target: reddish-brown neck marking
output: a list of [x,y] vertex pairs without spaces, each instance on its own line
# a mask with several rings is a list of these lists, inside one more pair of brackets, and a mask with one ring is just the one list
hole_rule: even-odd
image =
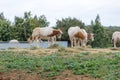
[[74,36],[83,40],[85,39],[85,37],[83,33],[79,31],[80,32],[77,32]]
[[60,31],[58,30],[53,30],[53,32],[49,35],[47,36],[50,37],[51,37],[60,33]]

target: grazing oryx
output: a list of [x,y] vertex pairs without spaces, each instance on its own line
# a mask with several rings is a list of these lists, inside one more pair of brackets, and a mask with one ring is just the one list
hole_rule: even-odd
[[120,32],[119,31],[115,31],[112,35],[112,40],[115,48],[116,48],[116,44],[120,39]]
[[68,34],[70,39],[71,45],[71,47],[75,46],[79,46],[81,40],[81,45],[84,46],[86,46],[88,39],[94,40],[93,34],[91,33],[88,34],[85,30],[86,29],[80,29],[80,27],[76,26],[74,27],[70,27],[68,30]]
[[[34,29],[31,36],[30,36],[28,40],[30,43],[34,41],[34,39],[37,43],[38,42],[44,39],[48,40],[48,42],[52,42],[53,45],[56,40],[56,36],[59,36],[57,37],[61,38],[62,32],[60,29],[54,29],[50,27],[44,27],[42,28],[38,27]],[[37,46],[38,48],[38,45]]]

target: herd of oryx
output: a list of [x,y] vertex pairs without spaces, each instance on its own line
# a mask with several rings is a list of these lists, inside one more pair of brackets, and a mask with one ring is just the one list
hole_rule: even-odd
[[[52,43],[50,44],[54,44],[56,40],[57,36],[59,38],[61,38],[61,36],[63,33],[61,29],[54,29],[51,27],[45,27],[41,28],[39,27],[35,27],[37,28],[33,29],[32,35],[29,37],[28,41],[31,43],[34,41],[38,42],[36,43],[42,42],[43,39],[49,40],[47,41]],[[83,46],[87,46],[86,45],[88,41],[89,40],[93,41],[94,39],[94,34],[90,33],[87,33],[85,29],[82,29],[78,26],[74,26],[76,27],[71,27],[68,29],[68,33],[71,44],[71,47],[81,46],[79,45]],[[112,36],[112,40],[114,44],[114,47],[116,47],[116,44],[117,42],[120,38],[120,32],[116,31],[117,32],[114,32]],[[39,47],[38,43],[37,46],[38,47]]]

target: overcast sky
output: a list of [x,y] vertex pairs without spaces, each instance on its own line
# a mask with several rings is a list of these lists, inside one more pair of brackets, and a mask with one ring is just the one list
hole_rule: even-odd
[[11,21],[14,21],[14,17],[16,16],[23,17],[25,11],[27,11],[27,12],[31,11],[32,15],[36,15],[34,14],[38,15],[36,16],[45,15],[47,19],[50,23],[50,26],[54,26],[57,20],[58,19],[70,17],[72,18],[74,17],[78,19],[83,21],[86,25],[90,24],[91,20],[93,20],[95,19],[97,14],[101,15],[100,16],[101,22],[104,26],[112,26],[117,25],[115,26],[120,26],[120,0],[0,0],[0,12],[3,12],[5,17]]

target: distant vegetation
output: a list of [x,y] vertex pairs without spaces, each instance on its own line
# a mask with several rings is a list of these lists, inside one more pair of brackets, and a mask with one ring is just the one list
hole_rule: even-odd
[[[41,15],[39,16],[30,14],[32,13],[30,12],[25,12],[23,17],[21,17],[15,16],[14,21],[14,22],[9,21],[11,20],[6,19],[3,13],[0,13],[0,41],[8,41],[12,39],[16,39],[20,41],[26,41],[29,36],[31,35],[32,31],[35,27],[42,27],[49,26],[49,22],[48,22],[46,17],[44,16],[46,15]],[[91,24],[90,25],[86,25],[83,21],[76,18],[71,18],[71,17],[60,19],[62,20],[56,20],[56,25],[55,25],[51,27],[58,28],[62,29],[63,33],[62,39],[59,40],[65,41],[69,41],[68,35],[67,32],[68,28],[72,26],[78,26],[87,30],[87,32],[91,32],[95,34],[95,40],[96,41],[87,43],[93,46],[91,47],[110,47],[112,46],[111,41],[111,37],[113,32],[116,31],[120,31],[120,26],[107,26],[107,27],[101,24],[99,15],[97,15],[95,20],[91,20]]]

